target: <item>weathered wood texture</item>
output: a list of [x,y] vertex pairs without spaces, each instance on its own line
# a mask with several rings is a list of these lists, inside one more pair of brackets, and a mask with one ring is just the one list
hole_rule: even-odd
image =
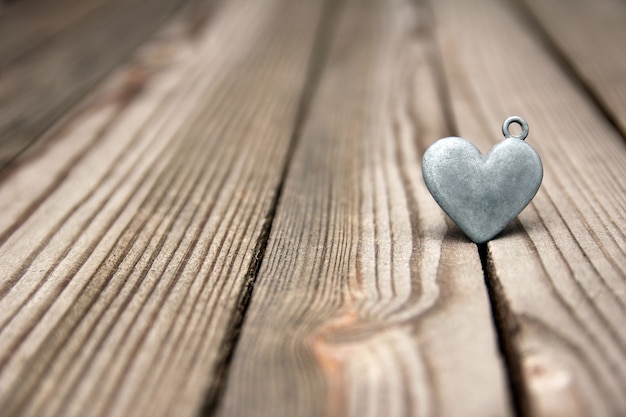
[[600,102],[609,115],[620,128],[622,135],[626,135],[626,55],[624,47],[626,43],[626,2],[619,0],[596,0],[592,1],[576,0],[523,0],[528,6],[533,17],[539,21],[542,27],[575,73],[587,86],[591,92]]
[[141,0],[85,1],[59,0],[50,2],[34,1],[14,4],[0,15],[0,108],[0,169],[39,138],[43,133],[96,83],[157,29],[164,19],[170,16],[186,0],[158,0],[147,2]]
[[[539,151],[544,163],[545,175],[542,187],[533,201],[505,233],[487,245],[492,278],[501,303],[501,314],[508,323],[532,413],[537,416],[617,416],[626,413],[626,214],[626,143],[575,81],[571,80],[531,26],[508,3],[491,0],[455,1],[432,1],[436,12],[437,26],[456,125],[459,133],[481,145],[484,150],[499,139],[499,124],[509,114],[520,114],[532,124],[528,141]],[[618,87],[626,82],[626,76],[614,59],[602,61]],[[597,72],[593,77],[597,81],[603,77]]]
[[446,134],[427,10],[405,0],[384,1],[348,1],[340,11],[330,53],[286,181],[267,250],[229,376],[220,416],[491,416],[511,415],[503,366],[500,359],[479,257],[474,244],[446,225],[446,219],[422,183],[419,160],[428,141]]
[[[427,416],[612,417],[626,415],[626,120],[625,3],[617,0],[267,0],[263,1],[163,0],[19,0],[0,11],[0,416],[15,416]],[[427,145],[448,134],[463,135],[485,151],[499,140],[502,119],[516,113],[530,122],[528,142],[540,152],[545,168],[544,182],[534,201],[504,233],[478,250],[445,216],[428,193],[421,178],[420,159]]]
[[143,90],[130,100],[113,100],[125,95],[125,82],[110,97],[104,94],[63,127],[49,145],[14,169],[1,185],[0,308],[0,408],[2,416],[122,416],[195,415],[220,355],[261,232],[281,176],[307,74],[322,5],[317,2],[275,1],[258,2],[236,1],[223,3],[205,31],[192,40],[184,26],[170,38],[139,54],[137,66],[163,53],[170,64],[144,81]]

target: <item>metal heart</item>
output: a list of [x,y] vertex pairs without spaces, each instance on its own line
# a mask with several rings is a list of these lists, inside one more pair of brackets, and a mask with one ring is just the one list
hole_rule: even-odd
[[543,175],[542,161],[536,151],[524,141],[516,138],[505,139],[493,147],[487,155],[483,155],[473,144],[459,137],[448,137],[437,141],[428,148],[423,157],[422,171],[427,188],[441,207],[473,242],[482,243],[491,239],[507,226],[528,204],[538,191]]

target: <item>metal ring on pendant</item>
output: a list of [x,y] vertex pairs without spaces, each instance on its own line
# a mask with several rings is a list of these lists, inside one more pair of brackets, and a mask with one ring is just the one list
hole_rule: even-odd
[[[506,139],[513,138],[523,140],[525,140],[528,135],[529,129],[527,122],[522,118],[518,116],[509,116],[503,123],[502,128],[502,132]],[[514,135],[510,133],[509,127],[512,123],[516,123],[520,126],[522,130],[519,135]]]

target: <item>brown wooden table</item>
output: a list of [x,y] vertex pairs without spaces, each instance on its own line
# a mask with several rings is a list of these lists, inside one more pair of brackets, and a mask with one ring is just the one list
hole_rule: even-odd
[[[626,6],[623,0],[223,0],[19,0],[0,4],[0,416],[375,416],[512,416],[614,417],[626,415]],[[484,152],[501,139],[500,123],[514,113],[530,122],[529,142],[544,159],[545,179],[535,199],[503,233],[484,246],[471,243],[438,207],[423,184],[420,163],[424,149],[438,138],[456,134],[472,140]]]

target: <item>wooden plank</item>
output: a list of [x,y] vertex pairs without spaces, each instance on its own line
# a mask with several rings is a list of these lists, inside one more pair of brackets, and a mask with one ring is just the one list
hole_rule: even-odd
[[519,114],[530,123],[529,143],[536,148],[543,160],[545,172],[543,184],[534,200],[511,227],[488,245],[492,288],[499,296],[500,312],[514,347],[511,360],[520,363],[519,374],[523,379],[533,416],[614,416],[626,413],[626,261],[626,145],[601,112],[561,69],[558,63],[516,11],[498,0],[473,0],[461,2],[448,0],[433,2],[452,107],[459,134],[476,142],[485,151],[500,138],[500,126],[506,115]]
[[[42,42],[28,53],[1,69],[0,88],[0,169],[31,145],[35,140],[101,79],[143,42],[182,4],[184,0],[158,0],[147,3],[139,0],[113,0],[73,21],[63,18],[68,26]],[[1,38],[0,43],[5,44],[0,50],[20,48],[24,45],[10,41],[14,37],[8,37],[8,42]],[[7,52],[7,56],[12,56],[22,51]],[[7,12],[7,18],[11,19],[11,14]],[[34,25],[42,19],[35,19]]]
[[622,136],[626,136],[626,55],[623,50],[626,43],[626,3],[620,0],[600,0],[596,1],[574,0],[524,0],[535,19],[537,19],[550,38],[565,57],[568,63],[600,102],[611,118],[620,129]]
[[[234,1],[222,4],[206,29],[190,39],[188,23],[180,22],[175,38],[162,40],[136,57],[139,67],[166,57],[170,65],[145,79],[141,91],[128,99],[127,73],[112,97],[104,96],[62,127],[46,148],[12,171],[0,186],[0,201],[23,209],[0,221],[4,235],[0,251],[0,395],[0,409],[4,416],[167,416],[188,416],[196,413],[215,370],[247,273],[282,173],[306,79],[321,8],[318,2],[266,1],[262,2]],[[131,79],[138,68],[130,66]]]
[[492,325],[489,304],[476,247],[449,225],[421,181],[420,157],[427,142],[446,133],[429,28],[430,15],[411,1],[350,1],[341,12],[326,65],[288,175],[267,250],[238,345],[218,415],[293,416],[510,416],[506,382]]

